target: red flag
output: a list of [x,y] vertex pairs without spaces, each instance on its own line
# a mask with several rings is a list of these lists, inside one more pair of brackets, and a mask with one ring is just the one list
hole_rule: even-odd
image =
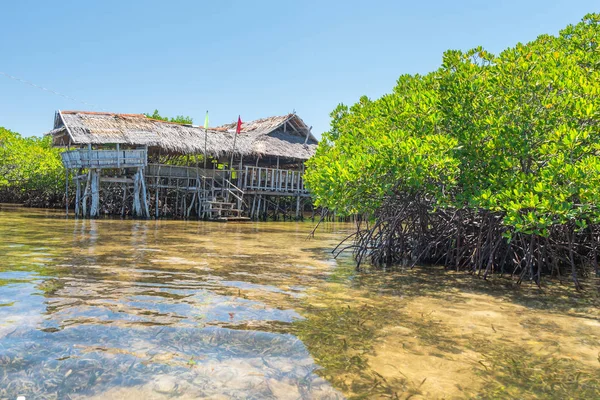
[[240,134],[242,125],[242,121],[240,116],[238,116],[237,128],[236,129],[236,134]]

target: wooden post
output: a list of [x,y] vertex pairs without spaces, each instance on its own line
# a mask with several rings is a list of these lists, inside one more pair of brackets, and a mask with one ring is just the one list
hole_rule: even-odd
[[133,214],[135,217],[139,217],[141,213],[140,194],[140,179],[139,168],[138,171],[134,174],[133,191]]
[[256,200],[256,195],[254,195],[251,209],[250,214],[250,218],[253,219],[254,214],[255,210]]
[[297,175],[297,182],[296,189],[298,192],[300,196],[300,191],[301,177],[302,173],[299,171]]
[[299,189],[302,191],[300,192],[304,192],[304,181],[303,176],[305,172],[305,165],[303,162],[301,166],[301,171],[299,181]]
[[179,200],[179,181],[178,177],[175,177],[176,185],[176,196],[174,212],[174,217],[177,217],[177,212]]
[[124,217],[125,213],[125,206],[127,195],[127,185],[126,183],[122,183],[123,196],[122,203],[121,216]]
[[296,220],[300,219],[299,218],[300,212],[300,194],[298,193],[296,197]]
[[268,197],[266,194],[264,197],[264,205],[263,220],[266,221],[267,221],[268,211],[268,205],[267,201]]
[[68,218],[69,212],[69,170],[70,169],[66,168],[65,173],[65,183],[66,189],[65,193],[66,211],[66,215]]
[[99,213],[99,184],[100,170],[95,168],[91,170],[91,201],[90,214],[90,218],[94,218],[98,217]]
[[146,218],[150,218],[149,206],[148,204],[147,197],[147,193],[144,174],[143,173],[143,168],[139,166],[138,170],[138,174],[140,175],[140,187],[142,194],[143,207],[144,215]]
[[84,195],[82,200],[83,216],[83,217],[87,217],[88,216],[87,209],[87,200],[89,196],[90,184],[91,184],[90,179],[91,181],[91,169],[89,169],[88,172],[86,182],[86,186],[84,191]]
[[241,154],[240,157],[238,172],[238,179],[237,186],[241,188],[242,188],[242,174],[243,162],[242,164],[243,157]]
[[257,220],[261,220],[260,219],[261,204],[262,196],[259,195],[258,198],[257,215]]
[[159,146],[158,159],[158,168],[156,173],[157,175],[155,179],[156,188],[155,189],[155,203],[156,205],[155,216],[157,220],[159,216],[159,196],[160,192],[159,188],[160,180],[160,171],[161,167],[160,160],[160,148]]
[[120,159],[121,161],[120,152],[120,147],[119,143],[116,144],[117,158],[117,168],[121,169],[120,168]]
[[[165,188],[164,192],[165,194],[163,204],[163,213],[166,213],[167,209],[168,199],[168,189]],[[171,178],[169,174],[167,177],[167,182],[166,186],[169,187],[171,182]]]
[[194,190],[193,195],[190,204],[190,205],[187,210],[187,218],[189,218],[192,210],[195,203],[196,196],[196,192]]
[[157,175],[155,178],[155,218],[158,219],[159,215],[159,181],[158,172]]
[[78,175],[76,178],[76,191],[75,210],[75,216],[78,217],[79,217],[80,205],[80,199],[81,195],[80,182]]

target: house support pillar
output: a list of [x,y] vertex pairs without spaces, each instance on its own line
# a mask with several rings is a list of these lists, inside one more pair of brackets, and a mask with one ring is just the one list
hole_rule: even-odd
[[97,218],[99,215],[99,203],[100,181],[100,169],[91,169],[90,173],[91,183],[91,201],[90,214],[90,218]]
[[80,215],[80,211],[81,191],[81,185],[79,177],[76,177],[75,181],[76,187],[75,209],[75,215],[77,219]]
[[142,167],[138,167],[137,171],[134,175],[133,180],[133,210],[132,208],[133,216],[136,217],[149,218],[150,216],[148,201],[147,200],[146,187],[144,179],[143,169]]
[[84,218],[88,216],[88,198],[90,195],[90,187],[91,175],[92,171],[90,168],[87,175],[86,184],[82,201],[83,216]]
[[65,169],[65,195],[66,211],[66,215],[68,218],[69,212],[69,168]]

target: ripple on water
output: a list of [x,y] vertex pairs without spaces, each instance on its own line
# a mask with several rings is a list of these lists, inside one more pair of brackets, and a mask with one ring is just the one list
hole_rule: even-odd
[[455,397],[508,398],[568,397],[599,398],[596,375],[600,345],[598,303],[562,289],[547,295],[493,288],[493,283],[429,268],[409,273],[395,272],[373,274],[356,272],[349,262],[331,257],[330,251],[352,226],[323,224],[315,240],[304,240],[312,229],[311,224],[214,224],[186,221],[70,220],[45,211],[22,210],[0,213],[0,399],[25,395],[28,399],[91,398],[135,399],[256,398],[323,399],[343,397],[332,385],[348,395],[393,398],[450,398]]
[[[341,394],[315,372],[319,369],[304,344],[285,327],[304,318],[292,307],[275,299],[296,297],[303,287],[278,286],[289,277],[277,271],[297,264],[284,257],[257,258],[256,247],[224,252],[205,235],[201,245],[195,245],[199,235],[165,227],[157,229],[139,222],[55,220],[66,229],[56,229],[45,219],[28,218],[22,222],[16,215],[11,228],[10,258],[0,260],[0,398],[24,395],[28,398],[172,398],[226,397],[233,398],[342,398]],[[177,245],[169,240],[154,241],[149,229],[159,236],[177,238]],[[27,233],[37,224],[35,238]],[[41,245],[41,241],[56,243],[61,246]],[[0,240],[5,233],[0,222]]]
[[252,331],[242,331],[211,327],[199,328],[148,327],[144,329],[133,329],[79,325],[53,333],[31,330],[15,333],[3,338],[3,346],[0,350],[0,363],[6,375],[1,380],[1,387],[12,386],[8,394],[27,393],[43,397],[63,397],[74,393],[80,396],[106,396],[112,392],[140,396],[144,393],[153,396],[172,396],[184,394],[189,398],[222,395],[233,398],[266,398],[292,394],[323,398],[341,398],[340,394],[331,388],[328,383],[314,373],[316,366],[303,344],[294,335]]

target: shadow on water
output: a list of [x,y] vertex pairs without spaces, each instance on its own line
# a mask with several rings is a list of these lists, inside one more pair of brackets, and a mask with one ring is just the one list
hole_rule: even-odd
[[215,224],[191,221],[71,220],[49,211],[0,208],[0,398],[24,395],[33,398],[191,398],[224,396],[228,398],[443,398],[554,397],[591,398],[600,396],[598,381],[600,327],[597,297],[573,293],[569,287],[549,286],[541,292],[531,287],[513,288],[503,280],[486,281],[433,268],[385,273],[356,272],[347,256],[334,261],[329,251],[352,227],[340,223],[324,226],[315,240],[306,241],[311,223]]

